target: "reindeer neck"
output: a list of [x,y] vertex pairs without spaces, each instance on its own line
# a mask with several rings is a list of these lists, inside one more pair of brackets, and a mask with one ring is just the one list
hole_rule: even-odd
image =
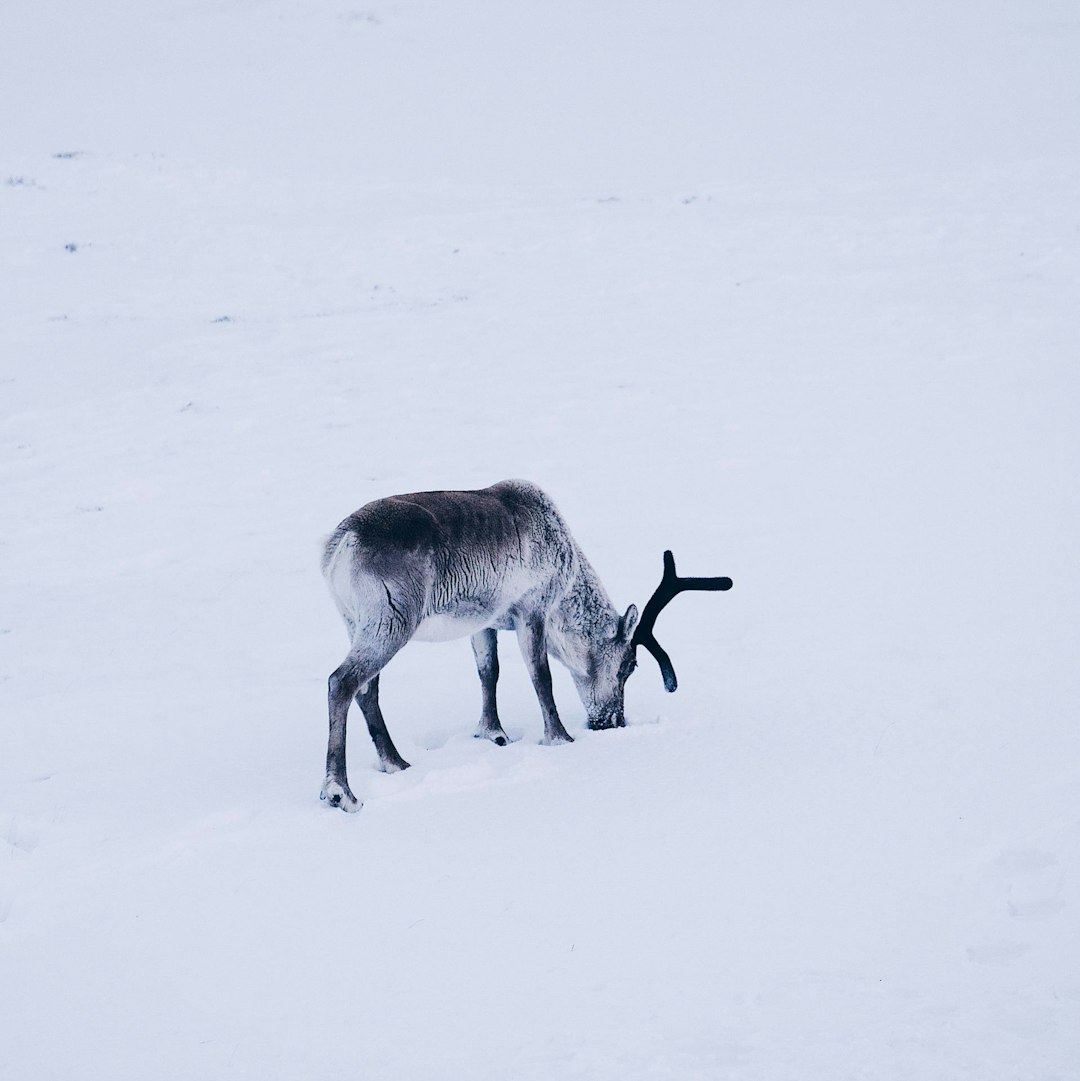
[[560,601],[554,608],[549,619],[549,639],[568,667],[576,667],[571,661],[571,654],[580,655],[587,644],[606,633],[618,616],[598,576],[583,555],[578,551],[573,571],[566,589]]

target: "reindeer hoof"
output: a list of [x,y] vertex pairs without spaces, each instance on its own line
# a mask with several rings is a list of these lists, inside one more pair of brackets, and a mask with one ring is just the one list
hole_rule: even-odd
[[347,812],[356,812],[362,806],[352,793],[347,784],[343,785],[335,780],[327,779],[323,784],[320,794],[320,799],[327,802],[329,806],[342,809]]
[[543,745],[556,746],[563,744],[574,743],[574,738],[566,731],[547,736],[542,740]]
[[474,734],[474,738],[481,739],[488,739],[496,745],[501,747],[509,745],[511,741],[504,731],[500,728],[479,728]]

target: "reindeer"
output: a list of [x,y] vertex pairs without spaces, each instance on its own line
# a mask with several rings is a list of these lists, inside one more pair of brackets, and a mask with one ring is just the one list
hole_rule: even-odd
[[671,552],[664,552],[664,577],[640,617],[633,604],[620,616],[551,499],[532,483],[511,479],[481,490],[428,492],[394,496],[369,503],[344,520],[325,542],[322,571],[350,636],[350,652],[328,680],[329,732],[326,776],[320,796],[332,806],[355,812],[360,805],[346,781],[346,714],[355,696],[385,773],[409,768],[392,742],[379,706],[379,673],[406,643],[470,637],[482,688],[482,712],[476,735],[504,746],[510,741],[496,712],[497,630],[514,630],[544,716],[544,744],[573,742],[559,717],[553,696],[548,654],[555,656],[571,673],[592,730],[624,726],[624,686],[636,666],[636,646],[643,645],[658,661],[667,691],[678,686],[670,659],[651,633],[661,609],[682,590],[727,590],[732,584],[729,578],[678,578]]

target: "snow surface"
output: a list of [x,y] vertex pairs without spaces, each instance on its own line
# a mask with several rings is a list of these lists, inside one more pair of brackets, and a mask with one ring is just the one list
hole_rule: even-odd
[[[1080,342],[1080,8],[1074,0],[639,4],[406,0],[361,7],[304,0],[11,0],[0,37],[0,246],[0,1078],[131,1079],[637,1079],[1045,1081],[1080,1078],[1080,799],[1077,353]],[[501,716],[517,742],[504,749],[471,738],[480,696],[467,642],[407,648],[382,680],[388,727],[413,769],[385,777],[354,711],[349,779],[366,806],[354,817],[321,807],[326,680],[346,641],[318,572],[319,540],[356,506],[395,491],[483,485],[519,475],[549,489],[620,608],[648,598],[670,546],[684,574],[730,574],[730,594],[679,597],[657,628],[681,678],[670,697],[647,657],[628,688],[628,730],[590,734],[565,672],[555,690],[574,745],[543,748],[539,711],[512,639],[504,635]]]

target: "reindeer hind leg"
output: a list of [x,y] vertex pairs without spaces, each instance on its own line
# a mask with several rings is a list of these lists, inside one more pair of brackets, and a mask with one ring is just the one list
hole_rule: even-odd
[[360,685],[354,697],[362,711],[371,737],[380,761],[380,768],[383,772],[392,773],[409,768],[409,763],[403,759],[397,750],[388,732],[379,704],[379,676],[375,675],[366,685]]
[[357,658],[351,653],[330,676],[328,682],[329,735],[326,763],[326,774],[319,797],[331,805],[347,811],[359,811],[360,804],[349,787],[346,768],[346,735],[348,710],[353,695],[360,682],[361,674]]
[[348,710],[354,695],[361,706],[383,767],[390,770],[408,768],[391,741],[378,706],[378,692],[377,681],[380,671],[408,640],[408,635],[404,635],[380,644],[375,651],[363,644],[355,645],[341,665],[330,675],[328,685],[329,734],[325,777],[320,796],[331,805],[349,811],[357,811],[361,805],[349,788],[346,769],[346,735]]

